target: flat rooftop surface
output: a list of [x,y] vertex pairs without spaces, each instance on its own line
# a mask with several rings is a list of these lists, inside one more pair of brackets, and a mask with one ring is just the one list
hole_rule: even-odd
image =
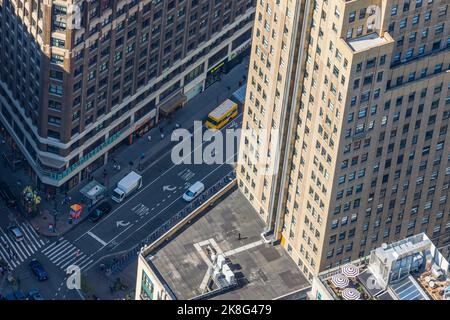
[[177,299],[191,299],[204,293],[205,279],[210,261],[208,252],[212,250],[226,255],[230,268],[234,273],[239,286],[211,298],[216,299],[274,299],[310,286],[308,282],[282,247],[264,243],[261,236],[265,226],[258,215],[238,189],[235,189],[197,220],[193,222],[166,244],[150,253],[146,258],[152,268],[157,270],[163,280],[170,288],[175,295]]
[[373,33],[365,36],[360,37],[349,40],[348,41],[349,46],[356,52],[362,51],[378,46],[382,45],[388,42],[387,39],[380,37],[377,33]]

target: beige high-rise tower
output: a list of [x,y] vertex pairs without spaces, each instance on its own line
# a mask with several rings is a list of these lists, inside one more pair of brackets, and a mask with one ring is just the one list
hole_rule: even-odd
[[424,231],[439,248],[450,242],[450,226],[448,194],[450,179],[449,117],[450,113],[450,27],[447,0],[411,0],[407,1],[365,0],[346,1],[342,0],[309,1],[299,0],[258,0],[254,30],[243,125],[240,155],[243,163],[237,167],[238,184],[267,225],[275,240],[279,240],[306,275],[310,277],[322,270],[365,256],[372,248]]

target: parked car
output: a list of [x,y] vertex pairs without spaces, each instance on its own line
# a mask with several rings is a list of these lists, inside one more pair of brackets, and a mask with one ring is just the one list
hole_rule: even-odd
[[39,281],[44,281],[48,279],[48,275],[47,273],[40,262],[35,259],[33,259],[29,264],[30,267],[32,271],[36,277]]
[[28,294],[28,296],[30,299],[31,300],[45,300],[41,294],[38,289],[31,289]]
[[5,182],[1,181],[0,182],[0,197],[6,202],[7,206],[12,207],[14,207],[16,204],[16,198],[12,192],[9,187]]
[[105,201],[96,206],[90,211],[88,220],[89,219],[92,222],[96,222],[111,212],[112,208],[112,205],[107,201]]
[[9,226],[8,229],[13,238],[17,241],[22,241],[24,238],[23,234],[19,227],[16,225],[11,225],[13,226]]
[[14,294],[13,292],[12,292],[8,294],[3,298],[6,300],[17,300],[17,299]]
[[14,292],[14,296],[15,296],[17,300],[27,300],[27,298],[23,292],[19,290]]

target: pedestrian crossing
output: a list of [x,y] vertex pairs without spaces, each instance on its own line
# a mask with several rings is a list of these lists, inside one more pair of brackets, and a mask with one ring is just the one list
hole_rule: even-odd
[[76,265],[82,270],[92,264],[95,261],[92,259],[73,244],[69,241],[61,238],[42,250],[42,252],[53,264],[59,268],[64,271],[71,265]]
[[16,224],[23,234],[23,240],[17,242],[14,237],[10,234],[8,230],[0,227],[0,257],[7,262],[12,271],[35,253],[45,246],[48,241],[41,239],[32,226],[27,222]]

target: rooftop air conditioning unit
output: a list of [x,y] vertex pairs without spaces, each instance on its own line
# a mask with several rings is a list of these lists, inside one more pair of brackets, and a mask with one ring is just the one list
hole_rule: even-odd
[[224,255],[223,254],[219,254],[217,258],[217,267],[218,265],[219,269],[223,269],[222,268],[225,264],[225,259],[226,259]]

